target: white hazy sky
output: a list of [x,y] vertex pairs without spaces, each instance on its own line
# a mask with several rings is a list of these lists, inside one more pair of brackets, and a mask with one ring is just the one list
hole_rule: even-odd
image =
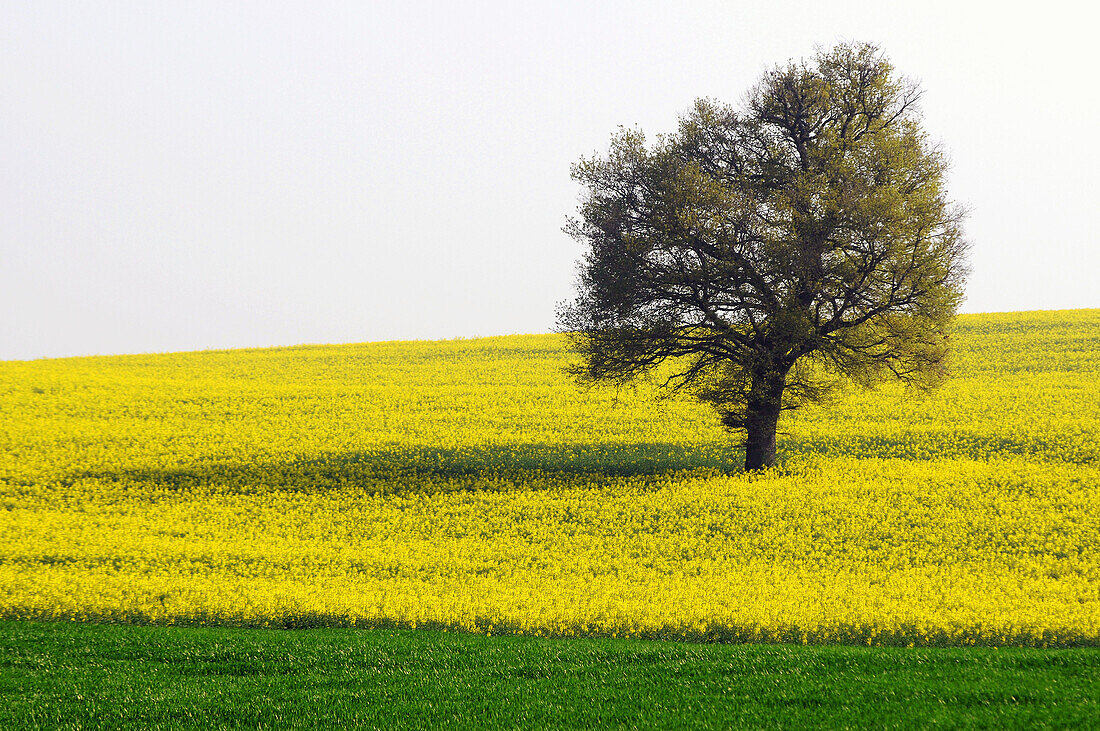
[[650,135],[669,131],[698,96],[736,103],[767,67],[846,40],[877,42],[902,73],[922,81],[926,130],[944,143],[954,159],[950,192],[973,208],[967,231],[974,245],[965,312],[1100,307],[1097,217],[1100,113],[1091,3],[783,1],[682,2],[120,2],[12,2],[0,3],[0,359],[551,331],[556,302],[570,298],[580,246],[560,231],[578,201],[568,166],[581,156],[603,151],[617,125],[638,126]]

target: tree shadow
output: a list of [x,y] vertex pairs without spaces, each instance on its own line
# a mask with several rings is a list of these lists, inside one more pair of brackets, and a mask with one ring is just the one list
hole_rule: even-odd
[[[672,478],[743,474],[744,451],[733,437],[727,444],[706,443],[694,444],[664,442],[557,444],[498,444],[445,447],[390,445],[367,450],[301,455],[266,461],[213,460],[71,472],[61,483],[90,480],[137,488],[175,491],[204,490],[251,493],[271,489],[300,492],[319,492],[350,488],[370,493],[430,493],[463,490],[540,490],[558,487],[590,485],[606,479],[627,479],[660,487]],[[941,434],[907,435],[840,434],[802,438],[789,434],[779,437],[777,469],[797,469],[804,459],[847,457],[920,461],[948,458],[981,461],[1018,454],[1040,462],[1090,463],[1097,461],[1097,446],[1082,445],[1075,451],[1063,442],[1052,444],[1002,436],[945,432]]]
[[1034,462],[1087,464],[1100,461],[1100,448],[1094,440],[1083,439],[1075,440],[1056,434],[1036,434],[1014,435],[991,433],[978,433],[965,430],[944,430],[933,432],[917,432],[894,435],[862,434],[835,434],[813,437],[785,436],[779,443],[780,464],[791,463],[802,457],[816,457],[827,458],[846,457],[924,461],[939,459],[959,459],[983,461],[1011,456],[1025,457]]
[[483,445],[455,448],[392,445],[371,450],[291,456],[283,460],[253,461],[214,460],[191,463],[72,472],[66,481],[89,480],[178,491],[209,489],[231,492],[253,492],[263,489],[315,492],[354,488],[376,493],[427,492],[470,490],[548,489],[561,486],[591,484],[605,478],[624,478],[663,483],[673,476],[727,474],[742,472],[744,455],[732,441],[727,449],[705,448],[662,442],[623,444],[533,444]]

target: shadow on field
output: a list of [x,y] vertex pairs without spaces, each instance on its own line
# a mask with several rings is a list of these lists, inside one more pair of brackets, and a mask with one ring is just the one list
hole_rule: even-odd
[[534,490],[572,484],[586,484],[605,478],[636,478],[642,481],[663,481],[671,476],[697,473],[728,474],[742,471],[744,452],[732,445],[724,451],[711,444],[697,449],[671,443],[601,444],[566,445],[554,444],[490,445],[455,448],[393,446],[366,451],[305,456],[258,462],[213,461],[160,467],[147,466],[109,470],[88,470],[71,474],[68,481],[91,480],[173,490],[210,489],[251,492],[260,487],[309,492],[355,487],[372,492],[434,492],[456,490],[525,488]]
[[[216,460],[102,470],[87,470],[69,474],[64,484],[82,480],[174,490],[211,489],[233,492],[253,492],[260,488],[312,492],[353,487],[374,493],[421,492],[429,493],[458,490],[537,490],[566,485],[584,485],[610,478],[626,478],[658,485],[675,476],[743,473],[744,450],[732,438],[726,445],[709,442],[696,445],[660,442],[601,444],[537,444],[483,445],[456,448],[392,445],[363,451],[289,456],[282,460],[246,461]],[[1097,446],[1052,438],[1050,442],[1007,439],[1001,436],[947,432],[918,435],[838,434],[810,439],[781,435],[777,467],[782,470],[806,457],[833,457],[879,458],[921,461],[942,458],[984,460],[1009,454],[1024,455],[1035,461],[1053,461],[1083,464],[1097,461]]]
[[979,433],[958,429],[944,429],[893,435],[838,433],[816,438],[781,437],[778,449],[780,463],[788,462],[799,456],[872,458],[923,461],[938,459],[958,459],[983,461],[1011,455],[1025,457],[1034,462],[1089,464],[1100,460],[1100,442],[1083,434],[1051,431],[1018,435]]

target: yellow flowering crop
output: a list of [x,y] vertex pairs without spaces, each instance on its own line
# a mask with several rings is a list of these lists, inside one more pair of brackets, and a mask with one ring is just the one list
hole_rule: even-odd
[[579,391],[560,371],[569,356],[563,339],[554,335],[0,362],[0,616],[196,624],[400,626],[567,636],[603,634],[693,639],[894,644],[1100,645],[1100,310],[964,316],[958,322],[953,380],[926,399],[893,388],[843,394],[832,404],[785,415],[780,424],[780,467],[752,476],[739,471],[743,458],[708,408],[689,401],[653,399],[653,389]]

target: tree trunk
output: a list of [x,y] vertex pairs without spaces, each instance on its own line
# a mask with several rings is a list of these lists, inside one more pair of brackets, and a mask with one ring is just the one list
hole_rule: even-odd
[[786,377],[786,370],[776,370],[754,377],[752,395],[747,406],[745,425],[747,432],[745,469],[751,471],[774,466],[776,459],[776,435]]
[[752,471],[774,466],[776,458],[776,438],[779,408],[772,408],[768,405],[749,412],[746,425],[747,433],[745,471]]

